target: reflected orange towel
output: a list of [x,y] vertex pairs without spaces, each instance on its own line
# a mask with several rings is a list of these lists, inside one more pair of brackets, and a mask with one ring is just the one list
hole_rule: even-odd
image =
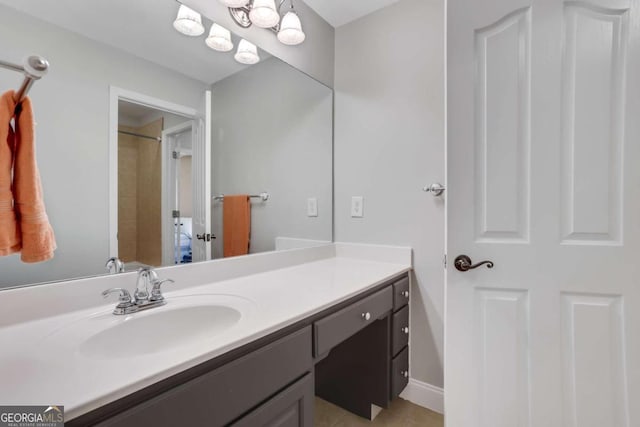
[[19,227],[21,238],[21,261],[28,263],[32,263],[44,261],[51,259],[56,248],[55,238],[45,210],[41,182],[36,162],[35,141],[35,125],[30,98],[25,98],[21,103],[20,112],[15,115],[15,131],[13,181],[13,194],[15,215],[19,222]]
[[21,247],[20,240],[20,234],[17,220],[13,205],[12,180],[12,173],[14,154],[15,137],[10,121],[14,114],[16,104],[13,99],[13,92],[9,92],[2,95],[0,99],[0,256],[4,256],[19,252]]
[[224,257],[230,257],[249,254],[250,245],[251,215],[251,207],[249,195],[239,195],[229,196],[225,195],[223,205],[223,223]]

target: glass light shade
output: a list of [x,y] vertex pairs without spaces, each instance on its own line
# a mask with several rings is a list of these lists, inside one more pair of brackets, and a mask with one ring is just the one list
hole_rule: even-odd
[[260,60],[259,56],[257,52],[257,47],[253,44],[243,39],[239,43],[237,51],[234,57],[236,61],[243,64],[252,65],[258,63]]
[[280,21],[280,17],[276,9],[275,2],[274,0],[254,0],[252,8],[249,13],[249,17],[252,23],[257,26],[263,28],[271,28],[277,25]]
[[277,37],[280,42],[287,45],[297,45],[303,42],[306,38],[305,34],[302,30],[301,21],[295,12],[290,11],[283,17]]
[[233,8],[240,8],[246,6],[249,2],[249,0],[220,0],[221,3],[228,7]]
[[204,33],[205,29],[202,23],[200,14],[189,8],[187,6],[181,5],[179,8],[177,17],[173,24],[174,28],[181,33],[190,36],[199,36]]
[[230,31],[223,27],[215,23],[211,27],[209,34],[205,41],[206,44],[212,49],[223,52],[228,52],[232,50],[234,46],[231,40],[231,36]]

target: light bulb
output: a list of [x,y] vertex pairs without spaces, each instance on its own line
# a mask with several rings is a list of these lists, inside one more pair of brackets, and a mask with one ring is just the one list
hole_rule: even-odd
[[223,27],[215,23],[211,27],[209,34],[205,41],[206,44],[212,49],[223,52],[227,52],[232,50],[234,46],[231,40],[231,35],[230,31]]
[[280,29],[277,35],[278,40],[284,44],[289,45],[297,45],[303,42],[306,38],[305,34],[302,30],[301,22],[295,11],[290,11],[283,17]]
[[249,2],[249,0],[220,0],[221,3],[230,8],[240,8],[246,6]]
[[249,13],[249,17],[252,23],[257,26],[263,28],[271,28],[276,26],[280,22],[280,17],[276,9],[275,2],[274,0],[254,0],[251,10]]
[[177,17],[173,24],[174,28],[181,33],[190,36],[199,36],[204,33],[205,29],[202,23],[200,14],[189,8],[187,6],[181,5],[178,11]]
[[256,46],[246,40],[242,39],[239,44],[237,51],[234,57],[236,61],[243,64],[250,65],[257,64],[260,60]]

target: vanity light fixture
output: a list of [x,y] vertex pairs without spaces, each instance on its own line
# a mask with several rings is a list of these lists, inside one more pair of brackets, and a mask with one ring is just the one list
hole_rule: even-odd
[[260,58],[257,51],[257,47],[253,44],[244,39],[242,39],[239,44],[237,51],[234,57],[236,61],[243,64],[250,65],[257,64],[260,60]]
[[252,23],[261,28],[271,28],[276,26],[280,21],[280,15],[276,9],[275,0],[253,0],[249,14],[249,17]]
[[208,47],[217,51],[224,52],[228,52],[232,50],[234,46],[231,37],[230,31],[223,27],[215,23],[211,26],[209,34],[205,41]]
[[[223,4],[228,7],[233,20],[242,28],[249,28],[253,24],[259,27],[270,29],[277,34],[278,40],[282,43],[288,45],[296,45],[302,43],[306,37],[302,29],[302,25],[299,17],[294,10],[293,0],[289,0],[290,5],[290,9],[281,20],[280,11],[286,0],[219,0]],[[239,4],[244,2],[244,6],[232,6],[232,4]]]
[[201,15],[193,10],[184,5],[180,5],[176,19],[173,24],[174,28],[181,33],[193,37],[202,35],[204,33],[205,29],[202,24]]
[[281,22],[277,36],[278,40],[282,43],[288,45],[297,45],[301,43],[305,40],[306,36],[302,30],[301,21],[291,5],[291,10],[286,13]]

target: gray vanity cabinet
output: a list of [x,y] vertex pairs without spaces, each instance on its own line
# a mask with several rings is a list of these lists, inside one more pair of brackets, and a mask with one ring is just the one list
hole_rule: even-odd
[[408,302],[409,280],[406,274],[267,336],[175,375],[65,423],[66,427],[85,426],[135,427],[142,426],[166,427],[181,426],[293,427],[312,427],[314,398],[318,395],[364,417],[370,417],[371,403],[385,408],[406,387],[408,372]]
[[409,302],[409,276],[405,275],[378,291],[314,323],[315,384],[316,395],[365,418],[371,418],[371,404],[384,408],[403,391],[408,382]]

